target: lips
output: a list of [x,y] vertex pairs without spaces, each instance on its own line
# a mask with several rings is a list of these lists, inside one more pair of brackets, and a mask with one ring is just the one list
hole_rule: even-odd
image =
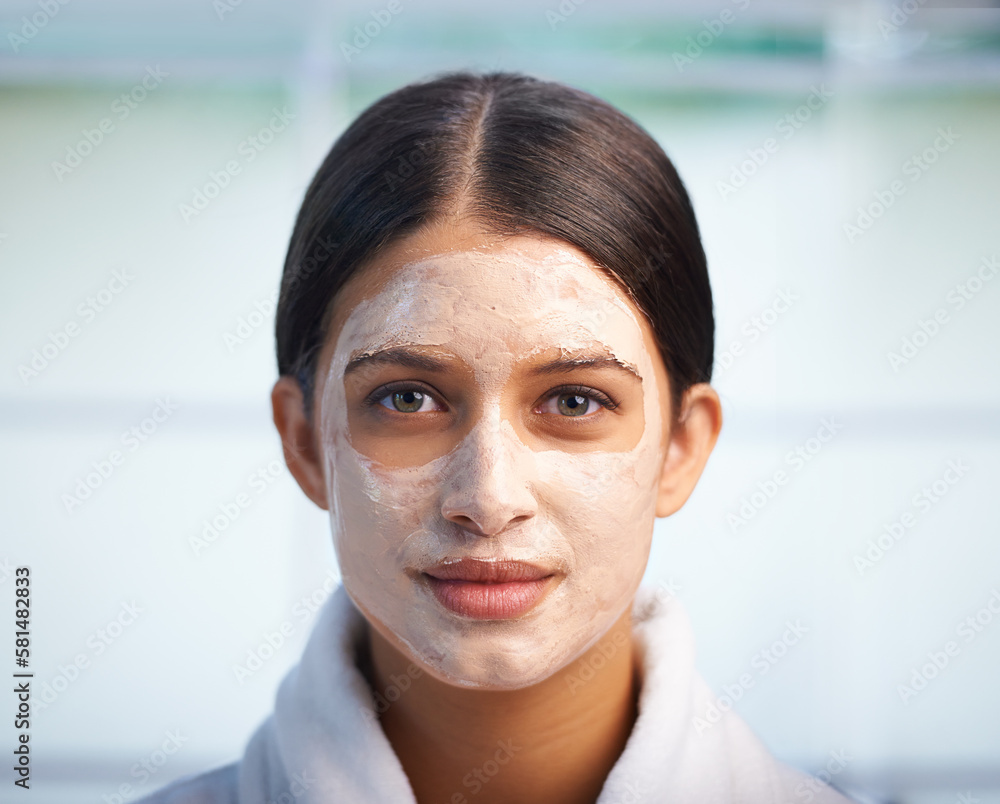
[[483,620],[515,618],[528,612],[541,598],[555,579],[554,571],[540,566],[524,562],[510,560],[490,561],[464,558],[453,562],[442,562],[425,570],[423,574],[440,604],[460,616]]
[[443,562],[425,570],[426,574],[441,580],[463,581],[487,584],[499,584],[515,582],[535,581],[553,574],[552,571],[530,563],[513,560],[487,560],[463,558],[457,561]]

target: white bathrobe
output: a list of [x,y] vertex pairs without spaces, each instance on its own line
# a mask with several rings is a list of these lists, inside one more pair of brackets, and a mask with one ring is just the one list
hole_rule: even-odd
[[[241,760],[213,771],[174,782],[138,804],[415,804],[415,797],[403,769],[375,715],[371,689],[355,663],[356,648],[363,633],[364,620],[341,586],[328,599],[310,636],[302,658],[280,684],[274,712],[253,735]],[[694,668],[694,643],[689,618],[679,601],[644,588],[638,592],[633,612],[633,636],[640,660],[641,684],[637,720],[624,750],[605,782],[597,804],[845,804],[850,799],[775,760],[741,718],[731,711],[707,729],[701,720],[715,697]],[[476,804],[472,789],[463,792],[470,804]]]

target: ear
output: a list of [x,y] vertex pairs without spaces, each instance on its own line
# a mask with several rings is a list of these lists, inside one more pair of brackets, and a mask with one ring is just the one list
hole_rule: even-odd
[[699,383],[690,387],[684,394],[678,419],[672,430],[659,481],[656,511],[656,517],[665,517],[673,514],[683,506],[696,486],[716,442],[722,425],[721,403],[715,390],[708,383]]
[[280,435],[286,463],[291,473],[309,499],[322,509],[328,509],[327,493],[323,469],[323,453],[320,445],[318,429],[306,418],[302,390],[295,378],[287,375],[280,377],[274,386],[271,396],[274,423]]

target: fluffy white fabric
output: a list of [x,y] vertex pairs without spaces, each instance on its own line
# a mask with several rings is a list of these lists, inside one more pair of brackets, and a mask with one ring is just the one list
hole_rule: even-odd
[[[332,594],[320,614],[300,662],[280,684],[274,712],[251,738],[242,761],[205,774],[180,780],[139,803],[144,804],[415,804],[414,795],[401,765],[374,714],[371,689],[354,662],[364,631],[364,620],[341,586]],[[639,715],[624,751],[607,779],[597,804],[666,804],[672,802],[707,804],[843,804],[850,799],[775,760],[740,717],[731,711],[709,728],[696,728],[695,717],[702,717],[715,696],[694,669],[694,641],[688,616],[679,601],[641,588],[635,600],[633,633],[641,668]],[[471,804],[476,797],[467,792]]]

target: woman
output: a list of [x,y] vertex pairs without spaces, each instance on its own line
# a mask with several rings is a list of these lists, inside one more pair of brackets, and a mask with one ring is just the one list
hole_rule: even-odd
[[671,162],[649,135],[613,107],[581,91],[515,74],[457,74],[399,89],[368,108],[336,142],[305,195],[286,260],[276,326],[279,370],[271,401],[289,468],[308,497],[329,513],[343,581],[318,620],[301,662],[281,684],[274,713],[255,734],[241,762],[173,784],[150,802],[415,802],[419,804],[845,801],[838,793],[775,761],[735,713],[706,721],[713,696],[693,668],[693,646],[686,614],[669,594],[640,588],[656,517],[673,515],[691,495],[722,427],[719,398],[710,385],[714,332],[710,284],[694,211]]

